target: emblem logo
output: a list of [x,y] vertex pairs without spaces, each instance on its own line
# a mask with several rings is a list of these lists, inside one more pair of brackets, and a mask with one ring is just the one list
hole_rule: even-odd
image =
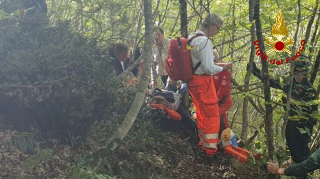
[[294,42],[292,37],[286,37],[288,38],[284,41],[282,40],[288,33],[283,16],[281,10],[279,10],[277,14],[276,21],[272,28],[271,33],[272,36],[276,38],[274,41],[272,37],[267,37],[266,35],[266,39],[264,43],[269,46],[273,48],[269,50],[265,53],[269,54],[275,51],[275,52],[280,53],[284,51],[289,54],[293,53],[288,49],[287,50],[287,46],[291,46],[295,43]]

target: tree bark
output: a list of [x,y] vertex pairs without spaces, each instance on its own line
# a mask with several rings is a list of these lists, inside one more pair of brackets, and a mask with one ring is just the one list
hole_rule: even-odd
[[[289,90],[287,96],[287,100],[288,98],[286,105],[286,113],[284,117],[284,123],[282,129],[282,136],[284,139],[285,134],[286,126],[288,122],[288,118],[291,105],[290,104],[291,95],[293,84],[293,77],[294,63],[291,63],[290,68],[290,79]],[[298,37],[299,27],[301,16],[301,8],[300,4],[301,0],[298,0],[297,5],[298,8],[297,27],[294,38],[294,42],[292,50],[292,52],[291,56],[295,55],[294,54],[297,38]]]
[[314,11],[308,23],[305,36],[305,44],[307,44],[310,36],[311,28],[312,25],[315,18],[316,13],[318,8],[319,2],[319,0],[317,0],[316,5],[314,9]]
[[181,23],[181,28],[180,26],[181,35],[186,38],[187,38],[188,34],[188,30],[187,28],[188,24],[187,15],[187,4],[186,0],[179,0],[180,4],[180,9],[179,13],[180,11]]
[[317,74],[319,70],[320,62],[320,50],[319,50],[314,64],[313,67],[312,72],[311,70],[310,82],[313,86],[313,84],[316,78]]
[[123,140],[132,126],[144,101],[145,95],[145,91],[148,85],[150,77],[150,68],[152,56],[153,29],[152,16],[152,0],[144,0],[144,5],[145,27],[145,35],[146,33],[145,40],[146,42],[144,46],[144,50],[142,56],[144,60],[143,71],[142,76],[140,81],[137,85],[137,92],[135,96],[134,100],[124,120],[118,129],[111,137],[108,141],[106,145],[103,149],[108,149],[115,150],[119,144],[119,140]]
[[[316,23],[313,35],[312,34],[311,43],[309,44],[314,45],[316,45],[314,43],[315,41],[318,30],[318,29],[320,22],[320,11],[319,9],[318,17],[316,21]],[[312,48],[311,48],[312,50],[314,49]]]
[[[249,62],[249,67],[246,73],[244,83],[244,92],[247,93],[249,92],[249,88],[250,78],[252,71],[252,62],[254,61],[255,53],[255,47],[254,43],[255,39],[255,30],[253,24],[250,28],[251,36],[251,50]],[[246,141],[248,133],[248,117],[247,113],[249,101],[249,97],[250,96],[246,95],[243,102],[243,116],[242,114],[243,119],[242,126],[241,141],[242,143],[246,143]],[[254,0],[249,0],[249,22],[253,22],[254,8]],[[235,21],[234,24],[235,26]]]
[[[271,104],[271,100],[270,85],[269,81],[268,62],[264,60],[260,60],[262,61],[262,65],[263,79],[262,78],[264,88],[265,104],[265,110],[266,108],[265,115],[265,130],[267,137],[268,154],[269,158],[273,160],[274,158],[274,149],[275,151],[273,133],[274,133],[273,114],[273,110]],[[263,41],[262,31],[260,19],[260,7],[259,0],[255,0],[254,12],[254,16],[256,28],[256,33],[258,40],[259,38],[260,49],[262,53],[265,53],[265,49]]]

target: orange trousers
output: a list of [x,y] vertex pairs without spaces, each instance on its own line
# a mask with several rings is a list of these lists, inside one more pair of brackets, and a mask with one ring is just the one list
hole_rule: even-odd
[[194,75],[192,79],[188,84],[188,88],[196,111],[197,117],[197,125],[199,132],[200,143],[203,145],[202,148],[206,154],[211,155],[215,154],[217,150],[218,136],[220,125],[220,118],[219,111],[214,83],[212,76],[206,76]]

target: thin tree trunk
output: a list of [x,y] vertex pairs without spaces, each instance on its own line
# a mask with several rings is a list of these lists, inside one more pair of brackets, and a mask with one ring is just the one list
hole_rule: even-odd
[[141,30],[143,17],[142,2],[140,3],[139,16],[139,17],[137,29],[135,38],[134,43],[134,50],[139,46],[138,39],[139,39],[139,35]]
[[[222,46],[221,44],[221,50],[219,56],[220,54],[220,57],[224,55],[224,46],[226,39],[226,34],[228,33],[224,33],[223,37],[221,41]],[[227,17],[227,21],[226,24],[229,24],[229,19],[231,18]],[[232,6],[230,3],[230,6],[229,11],[231,11]],[[234,37],[232,40],[234,41]]]
[[[311,43],[309,44],[314,45],[316,45],[314,43],[315,41],[318,30],[318,29],[320,22],[320,11],[319,9],[318,17],[316,21],[316,23],[313,35],[312,34]],[[312,47],[311,49],[313,49]]]
[[142,76],[140,81],[137,85],[137,92],[135,96],[134,100],[124,120],[118,129],[111,137],[108,141],[106,145],[103,149],[108,149],[115,150],[119,144],[119,140],[123,140],[132,126],[144,101],[145,95],[145,91],[147,88],[150,77],[150,67],[152,56],[153,29],[152,16],[152,0],[144,0],[144,5],[145,27],[145,34],[146,34],[145,38],[146,42],[144,46],[144,50],[142,56],[144,60],[143,71]]
[[172,35],[174,31],[178,21],[180,14],[180,12],[179,12],[175,20],[175,22],[171,30],[170,35]]
[[[284,117],[284,123],[282,129],[282,136],[284,139],[285,135],[286,126],[288,122],[288,118],[291,105],[290,104],[291,95],[293,84],[293,77],[294,63],[291,63],[290,68],[290,81],[289,90],[287,95],[286,112],[285,116]],[[300,4],[301,0],[298,0],[297,6],[298,8],[297,27],[294,38],[294,42],[292,50],[292,54],[291,56],[295,55],[294,54],[297,38],[298,37],[299,27],[301,16],[301,8]]]
[[320,59],[320,50],[319,50],[314,64],[313,67],[312,72],[311,70],[310,83],[313,84],[316,78],[318,71],[319,73]]
[[320,138],[320,127],[319,125],[317,132],[317,133],[311,145],[310,149],[312,153],[314,152],[318,144],[318,142]]
[[239,108],[240,105],[238,104],[235,111],[234,111],[232,119],[230,126],[230,128],[232,128],[236,118],[235,118],[238,112]]
[[[263,85],[264,87],[265,105],[266,112],[265,113],[265,130],[267,137],[268,155],[270,159],[274,160],[274,149],[275,151],[273,134],[274,133],[273,114],[273,110],[271,104],[271,100],[270,85],[269,81],[268,62],[264,60],[260,60],[262,61]],[[257,38],[259,39],[260,49],[262,53],[265,53],[265,50],[263,40],[261,24],[260,19],[260,7],[259,0],[255,0],[254,13],[254,17],[255,21]]]
[[[249,62],[249,67],[247,72],[246,73],[244,83],[244,92],[247,93],[249,92],[249,88],[250,78],[252,71],[252,62],[254,61],[255,53],[255,48],[254,44],[255,38],[255,32],[253,24],[250,29],[251,35],[251,50]],[[249,96],[247,95],[246,95],[243,102],[243,116],[242,114],[243,120],[242,124],[241,141],[242,143],[246,143],[246,141],[248,133],[248,117],[247,113],[249,100]],[[254,0],[249,0],[249,22],[253,22],[254,8]],[[235,25],[235,20],[234,22],[234,27]],[[232,8],[235,9],[235,6]]]
[[187,15],[187,4],[186,0],[179,0],[180,4],[180,9],[179,13],[180,11],[181,21],[181,28],[180,26],[181,35],[186,38],[187,38],[188,34],[188,30],[187,28],[188,24]]
[[167,0],[166,6],[163,17],[162,18],[160,21],[164,23],[162,24],[165,24],[165,21],[168,10],[169,12],[171,11],[169,10],[168,9],[169,5],[169,0]]
[[250,35],[250,33],[248,34],[246,34],[242,36],[238,37],[234,39],[230,39],[226,41],[225,41],[213,46],[213,48],[215,48],[219,46],[224,45],[231,42],[243,39],[245,37]]
[[308,23],[305,36],[305,44],[307,44],[310,36],[311,28],[312,25],[315,18],[316,13],[318,8],[319,2],[319,0],[317,0],[316,5],[314,9],[314,11]]
[[[234,42],[235,36],[235,29],[234,27],[232,30],[232,35],[231,40],[232,38],[231,47],[231,60],[235,60],[233,59],[234,55],[234,44],[235,40]],[[236,25],[235,18],[235,1],[233,0],[232,11],[232,23],[233,27],[237,26]]]
[[[245,44],[238,48],[234,50],[233,51],[232,53],[232,51],[224,56],[223,56],[219,59],[221,60],[230,55],[233,55],[231,54],[237,51],[242,49],[247,46],[250,42],[250,41],[246,42]],[[240,61],[240,60],[239,59],[239,61]]]

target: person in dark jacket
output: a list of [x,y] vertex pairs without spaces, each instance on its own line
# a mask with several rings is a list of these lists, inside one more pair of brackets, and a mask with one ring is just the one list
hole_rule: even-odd
[[279,168],[279,164],[277,163],[268,162],[267,165],[268,171],[273,174],[277,174],[289,176],[295,176],[297,177],[304,176],[308,173],[312,172],[317,169],[320,169],[320,148],[319,148],[308,158],[302,162],[297,164],[293,164],[293,165],[287,168]]
[[[117,75],[119,75],[129,67],[132,63],[129,57],[129,49],[127,45],[123,43],[116,43],[112,45],[109,50],[109,59],[111,60]],[[138,65],[131,71],[134,75],[135,76],[137,76],[138,72]]]
[[[308,144],[311,140],[312,131],[314,126],[316,123],[316,119],[313,115],[318,113],[318,106],[316,103],[316,91],[308,80],[307,78],[308,68],[308,63],[302,60],[309,59],[305,56],[300,56],[301,61],[296,61],[294,69],[294,76],[291,95],[290,104],[290,108],[287,125],[285,133],[287,144],[291,154],[292,158],[295,163],[299,163],[307,159],[310,155],[310,150]],[[290,85],[290,79],[280,79],[282,78],[272,79],[270,77],[270,87],[283,90],[282,100],[284,109],[286,111],[287,95],[289,93]],[[255,63],[253,63],[253,74],[261,80],[263,78],[260,70],[257,68]]]

